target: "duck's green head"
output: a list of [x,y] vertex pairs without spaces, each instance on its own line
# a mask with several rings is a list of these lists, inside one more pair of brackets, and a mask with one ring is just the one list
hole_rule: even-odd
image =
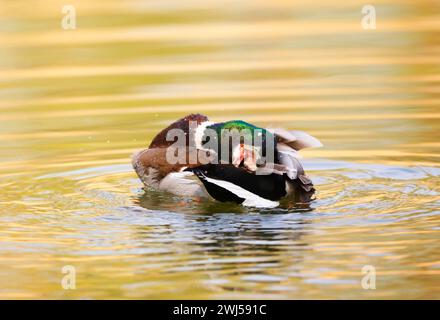
[[219,161],[230,163],[236,166],[243,166],[251,171],[255,171],[257,165],[262,159],[266,159],[272,162],[275,156],[276,150],[276,142],[275,137],[272,133],[265,129],[246,122],[241,120],[226,121],[228,122],[214,123],[207,125],[203,132],[202,143],[208,143],[212,147],[216,145]]

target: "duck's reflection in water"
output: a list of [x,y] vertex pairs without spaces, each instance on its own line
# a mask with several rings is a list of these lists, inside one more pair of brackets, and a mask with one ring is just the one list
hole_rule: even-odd
[[[285,209],[257,210],[229,204],[213,202],[195,202],[191,201],[183,203],[181,199],[170,199],[164,204],[163,193],[147,192],[135,200],[137,206],[125,208],[131,212],[130,216],[135,217],[137,245],[159,247],[166,250],[169,260],[163,266],[161,273],[201,272],[200,277],[204,276],[228,290],[249,290],[248,286],[237,286],[237,281],[246,280],[247,284],[254,282],[279,282],[290,274],[299,272],[296,267],[303,259],[305,252],[311,248],[303,240],[303,235],[310,231],[310,209],[304,206],[295,211]],[[230,286],[230,280],[234,278],[234,285]]]

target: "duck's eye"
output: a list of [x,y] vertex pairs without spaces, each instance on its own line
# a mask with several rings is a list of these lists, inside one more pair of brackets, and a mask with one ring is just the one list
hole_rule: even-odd
[[210,137],[208,136],[204,137],[202,140],[202,144],[205,144],[210,141]]

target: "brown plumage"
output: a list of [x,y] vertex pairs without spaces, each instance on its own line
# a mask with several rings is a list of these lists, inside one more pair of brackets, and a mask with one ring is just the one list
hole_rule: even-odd
[[[174,122],[164,129],[159,132],[152,141],[149,146],[149,148],[155,148],[159,147],[161,148],[165,148],[173,144],[173,141],[167,141],[166,138],[167,133],[172,129],[179,129],[184,131],[187,135],[187,139],[189,139],[189,122],[192,121],[197,122],[198,125],[204,121],[208,121],[208,117],[204,115],[198,114],[190,114]],[[189,140],[187,144],[188,145]]]
[[[199,150],[195,148],[196,145],[201,146],[201,141],[192,141],[188,139],[201,140],[205,129],[208,125],[213,125],[204,114],[190,114],[174,122],[157,134],[153,139],[148,148],[134,154],[132,161],[135,171],[146,186],[161,190],[165,190],[177,195],[185,196],[208,197],[208,194],[219,201],[232,201],[246,205],[260,207],[273,207],[280,204],[276,201],[286,196],[301,202],[309,202],[314,194],[315,190],[311,181],[305,173],[298,156],[298,150],[308,147],[318,147],[322,144],[315,138],[301,131],[289,131],[282,129],[267,129],[276,140],[275,149],[275,163],[267,167],[268,174],[262,175],[256,174],[257,167],[251,168],[244,165],[249,154],[254,160],[254,154],[247,149],[247,153],[238,153],[241,161],[224,164],[210,163],[206,164],[206,150]],[[175,141],[167,141],[167,133],[173,129],[179,129],[184,132],[186,139],[186,157],[183,163],[172,164],[167,161],[167,153],[177,151],[169,148],[174,145]],[[190,133],[190,121],[195,122],[197,128],[201,128],[196,135]],[[190,161],[197,160],[196,163],[190,163],[189,153],[196,152],[198,156]],[[205,160],[203,164],[197,161],[201,158]],[[266,167],[258,167],[258,170],[265,170]],[[244,121],[240,121],[241,125],[247,125]],[[224,125],[224,123],[219,123],[215,125]],[[226,123],[237,122],[237,120]]]

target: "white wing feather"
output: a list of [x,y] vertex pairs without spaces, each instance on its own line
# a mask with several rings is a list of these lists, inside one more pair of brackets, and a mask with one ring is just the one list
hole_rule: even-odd
[[299,150],[303,149],[304,148],[315,148],[322,147],[323,145],[318,139],[302,131],[290,131],[296,138],[296,140],[293,145],[294,149]]
[[266,129],[276,135],[279,138],[281,142],[287,145],[296,150],[300,150],[306,148],[315,148],[323,146],[321,142],[316,138],[308,134],[303,131],[296,130],[292,131],[288,131],[284,129],[280,128],[275,128],[271,129]]
[[230,182],[222,180],[214,179],[205,176],[206,181],[216,185],[233,193],[239,197],[246,200],[241,205],[259,208],[273,208],[278,206],[279,204],[278,202],[269,200],[261,197],[253,193]]

